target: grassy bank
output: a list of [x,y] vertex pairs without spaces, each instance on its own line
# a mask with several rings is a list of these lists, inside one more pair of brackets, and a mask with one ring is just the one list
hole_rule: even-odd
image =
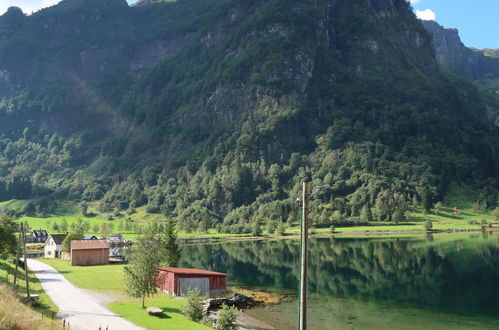
[[[12,286],[14,277],[15,265],[11,262],[7,260],[0,260],[0,329],[7,329],[12,328],[16,329],[16,324],[18,329],[49,329],[51,323],[41,322],[39,328],[37,325],[41,319],[50,319],[53,313],[57,312],[57,307],[44,292],[40,284],[35,275],[31,272],[28,273],[29,284],[30,288],[30,294],[39,296],[35,303],[28,307],[20,302],[12,293]],[[24,271],[19,268],[18,288],[20,295],[26,295],[26,289]],[[55,326],[60,326],[56,320]]]
[[[166,315],[160,318],[152,317],[148,316],[145,310],[141,308],[141,304],[140,299],[129,299],[117,301],[107,305],[113,312],[139,325],[149,329],[207,329],[207,327],[195,322],[191,321],[181,314],[180,309],[184,301],[164,294],[158,294],[146,299],[146,306],[157,306],[165,310]],[[68,261],[59,259],[42,259],[41,261],[46,263],[53,267],[66,277],[72,283],[79,288],[101,291],[108,294],[116,294],[116,296],[121,296],[125,294],[125,284],[123,278],[123,265],[83,266],[70,266]]]
[[20,302],[18,298],[13,294],[11,288],[6,286],[5,284],[0,284],[0,329],[60,329],[61,325],[59,321],[48,318],[26,305]]

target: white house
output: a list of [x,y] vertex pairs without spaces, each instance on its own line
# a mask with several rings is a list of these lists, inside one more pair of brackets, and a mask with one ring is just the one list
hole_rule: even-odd
[[55,235],[50,235],[46,242],[45,241],[44,250],[44,257],[47,258],[61,258],[62,243],[66,236],[66,234],[53,234]]

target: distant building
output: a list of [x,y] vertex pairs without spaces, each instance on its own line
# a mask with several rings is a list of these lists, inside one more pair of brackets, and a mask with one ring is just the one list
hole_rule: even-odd
[[52,234],[54,235],[49,235],[49,236],[45,243],[44,248],[44,257],[47,258],[60,258],[61,256],[62,247],[62,243],[66,237],[66,234]]
[[210,296],[208,295],[223,293],[226,289],[226,280],[227,274],[205,270],[190,268],[162,267],[158,267],[157,285],[160,289],[169,294],[179,296],[184,296],[190,288],[195,288],[199,289],[202,296]]
[[98,238],[96,236],[92,235],[84,235],[83,238],[85,240],[97,240]]
[[123,237],[121,233],[117,233],[119,234],[113,234],[112,233],[111,238],[116,238],[121,241],[122,239],[123,241]]
[[109,243],[105,240],[72,240],[71,243],[71,265],[74,266],[80,265],[80,266],[109,264]]
[[111,236],[107,238],[107,241],[111,243],[118,243],[122,242],[123,239],[122,234],[112,234]]
[[46,230],[34,230],[30,235],[26,236],[26,242],[29,243],[45,243],[47,240],[49,235],[48,234]]

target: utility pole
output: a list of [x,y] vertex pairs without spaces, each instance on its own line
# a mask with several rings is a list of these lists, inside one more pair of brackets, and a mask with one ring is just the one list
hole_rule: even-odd
[[19,233],[17,245],[16,255],[15,268],[14,277],[13,288],[14,292],[17,292],[17,276],[18,272],[19,258],[21,246],[22,235],[23,227],[23,223],[21,222],[20,232]]
[[23,243],[24,261],[25,279],[26,283],[27,297],[30,298],[29,282],[28,271],[26,253],[26,233],[22,226],[22,231]]
[[302,189],[302,199],[301,203],[302,213],[301,236],[301,261],[300,284],[300,295],[299,318],[300,322],[299,327],[300,330],[306,330],[307,326],[307,285],[308,283],[307,278],[308,256],[308,228],[307,209],[309,196],[308,191],[308,182],[304,181]]

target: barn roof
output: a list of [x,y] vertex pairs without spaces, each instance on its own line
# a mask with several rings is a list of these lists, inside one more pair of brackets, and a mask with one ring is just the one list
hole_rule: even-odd
[[71,249],[74,250],[80,250],[99,249],[109,249],[109,243],[105,240],[74,240],[72,241],[71,242]]
[[194,268],[187,268],[167,267],[157,267],[157,269],[164,271],[173,273],[178,274],[200,275],[210,275],[223,276],[227,276],[227,274],[225,273],[216,272],[207,270],[203,270]]

